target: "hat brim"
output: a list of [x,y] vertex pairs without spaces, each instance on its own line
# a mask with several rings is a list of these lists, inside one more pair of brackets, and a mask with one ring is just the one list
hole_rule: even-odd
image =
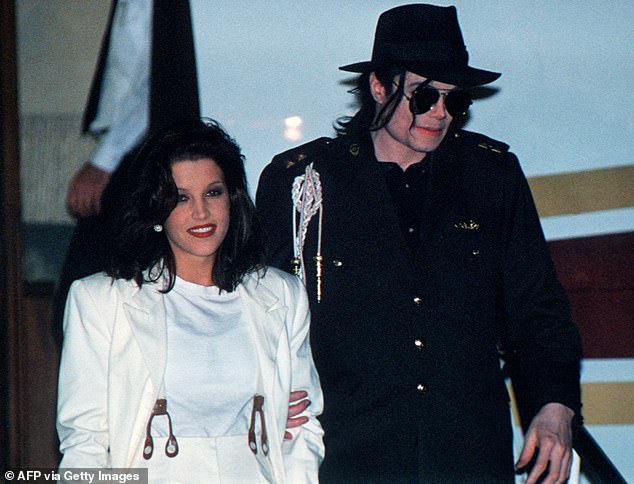
[[[501,73],[474,68],[467,66],[458,68],[454,65],[447,65],[442,63],[420,64],[405,64],[400,67],[429,79],[455,85],[461,87],[474,87],[488,84],[498,79],[501,75]],[[349,72],[360,73],[372,72],[381,66],[369,61],[346,65],[339,67],[340,70]]]

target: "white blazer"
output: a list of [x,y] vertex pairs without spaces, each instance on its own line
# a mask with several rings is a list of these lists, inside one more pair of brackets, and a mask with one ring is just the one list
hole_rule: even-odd
[[[166,314],[161,282],[155,284],[147,283],[140,288],[133,281],[113,280],[104,274],[97,274],[72,283],[67,302],[64,321],[64,341],[59,378],[57,426],[63,457],[60,467],[69,468],[111,467],[126,468],[141,456],[147,422],[162,385],[166,364]],[[265,276],[249,275],[237,289],[248,321],[252,323],[262,388],[257,391],[264,396],[264,411],[269,439],[268,457],[259,451],[256,455],[265,475],[271,475],[274,482],[318,482],[318,468],[324,456],[323,431],[316,417],[323,410],[323,398],[309,343],[309,307],[304,287],[297,278],[269,267]],[[287,417],[290,390],[306,389],[312,404],[307,408],[308,423],[293,431],[293,440],[283,440]]]

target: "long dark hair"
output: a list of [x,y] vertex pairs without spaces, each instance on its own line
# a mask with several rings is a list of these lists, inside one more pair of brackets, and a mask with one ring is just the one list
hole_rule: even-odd
[[[356,78],[355,87],[349,92],[355,95],[359,109],[353,117],[345,116],[336,120],[335,129],[339,135],[350,134],[352,130],[371,131],[379,130],[388,124],[402,99],[404,92],[405,69],[394,66],[378,67],[374,70],[375,75],[381,84],[385,87],[388,100],[382,109],[377,114],[376,109],[376,102],[372,95],[370,87],[370,76],[371,72],[363,73]],[[395,84],[395,77],[400,78]]]
[[223,171],[230,199],[230,221],[228,233],[218,249],[215,263],[212,270],[212,280],[219,289],[232,292],[248,273],[264,268],[264,249],[260,228],[253,203],[248,192],[243,156],[238,145],[216,121],[208,119],[194,119],[181,122],[149,137],[141,148],[131,168],[129,175],[133,179],[134,188],[115,217],[112,237],[113,245],[105,273],[116,279],[135,280],[139,286],[146,282],[156,282],[165,274],[169,277],[163,291],[168,292],[174,285],[176,270],[175,259],[165,233],[154,230],[154,225],[163,224],[177,204],[178,192],[170,169],[175,162],[211,158]]

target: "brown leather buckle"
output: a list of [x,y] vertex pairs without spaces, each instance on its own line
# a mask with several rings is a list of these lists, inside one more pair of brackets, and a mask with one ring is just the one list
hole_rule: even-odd
[[165,448],[165,452],[168,457],[173,458],[178,454],[179,450],[177,439],[173,434],[171,417],[167,411],[167,404],[166,399],[158,399],[155,403],[146,427],[146,437],[143,450],[143,458],[148,460],[152,457],[154,448],[153,441],[151,434],[151,428],[152,422],[155,416],[160,416],[165,415],[168,419],[169,433]]
[[264,396],[260,395],[255,395],[253,401],[253,406],[248,436],[249,447],[254,454],[257,454],[257,446],[255,428],[255,419],[256,413],[259,413],[261,430],[261,445],[262,451],[265,456],[268,455],[269,448],[268,445],[268,440],[263,410]]

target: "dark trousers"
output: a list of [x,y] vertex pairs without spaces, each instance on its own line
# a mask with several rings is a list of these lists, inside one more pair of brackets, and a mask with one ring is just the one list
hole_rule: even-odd
[[102,197],[102,210],[99,215],[78,219],[66,253],[60,276],[57,282],[53,306],[53,330],[54,336],[60,350],[63,338],[62,324],[66,299],[71,285],[74,281],[95,273],[103,271],[106,267],[109,256],[109,251],[112,247],[113,223],[128,197],[130,192],[134,188],[130,182],[135,180],[133,162],[138,149],[134,149],[125,156],[120,165],[113,173]]

